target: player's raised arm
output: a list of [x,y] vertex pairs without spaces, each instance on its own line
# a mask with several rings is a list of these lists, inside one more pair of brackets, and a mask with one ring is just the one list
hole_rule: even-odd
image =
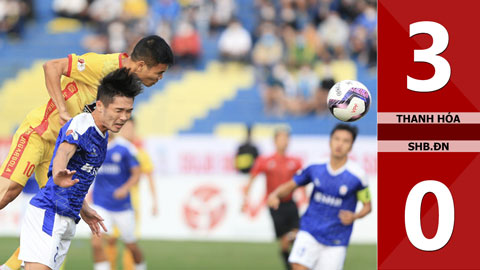
[[130,169],[131,176],[130,177],[122,186],[115,190],[113,196],[117,199],[121,199],[125,198],[128,194],[131,188],[139,182],[141,171],[139,166],[135,166]]
[[77,145],[68,143],[69,142],[64,142],[59,145],[55,157],[53,161],[52,171],[53,179],[54,183],[59,186],[64,188],[72,186],[80,181],[77,179],[72,180],[73,175],[77,172],[75,170],[71,171],[67,169],[67,165],[69,161],[76,151],[77,149]]
[[61,75],[69,76],[68,72],[69,62],[68,58],[61,58],[47,61],[43,66],[45,77],[46,86],[48,93],[52,99],[59,113],[60,121],[61,125],[65,124],[71,117],[67,110],[65,101],[62,93],[61,84]]
[[295,190],[298,186],[296,182],[292,180],[289,181],[281,185],[271,193],[268,197],[267,202],[268,206],[274,209],[277,209],[280,203],[280,199],[288,195]]

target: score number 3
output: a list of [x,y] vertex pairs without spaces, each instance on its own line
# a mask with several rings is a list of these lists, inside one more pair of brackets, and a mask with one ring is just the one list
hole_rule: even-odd
[[425,62],[430,64],[434,67],[435,72],[432,78],[425,80],[418,80],[407,75],[407,88],[412,91],[419,92],[431,92],[439,90],[447,84],[451,75],[451,69],[447,60],[440,56],[437,55],[441,53],[448,47],[449,39],[448,31],[439,23],[428,21],[422,21],[411,24],[409,30],[410,37],[420,34],[427,34],[431,36],[433,41],[431,47],[421,50],[414,50],[414,62]]
[[[412,188],[407,198],[405,209],[405,226],[407,235],[411,243],[417,248],[424,251],[434,251],[440,249],[447,244],[453,232],[455,215],[453,198],[448,188],[443,183],[433,180],[427,180],[419,183]],[[414,62],[425,62],[430,64],[434,67],[435,72],[432,78],[425,80],[419,80],[407,76],[407,89],[418,92],[431,92],[439,90],[447,84],[450,78],[451,72],[449,62],[439,55],[447,48],[449,41],[448,31],[439,23],[428,21],[423,21],[410,24],[410,37],[423,33],[431,36],[433,40],[431,47],[423,50],[414,50]],[[427,193],[432,193],[436,196],[438,204],[438,226],[436,235],[433,238],[429,239],[424,236],[421,225],[421,206],[423,198]]]

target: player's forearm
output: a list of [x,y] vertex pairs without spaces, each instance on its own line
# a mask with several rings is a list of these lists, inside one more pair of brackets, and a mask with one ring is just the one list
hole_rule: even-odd
[[131,175],[130,177],[124,185],[122,185],[122,188],[129,190],[138,183],[140,179],[140,175],[141,173],[138,167],[131,170]]
[[157,197],[156,186],[153,177],[151,173],[147,173],[149,174],[146,174],[148,180],[153,203],[156,205],[157,201]]
[[248,196],[250,190],[252,185],[255,180],[255,175],[250,174],[249,181],[248,179],[247,185],[244,190],[244,193],[245,197]]
[[[76,145],[71,144],[64,142],[58,147],[56,154],[53,161],[52,170],[52,175],[55,176],[59,171],[66,169],[69,161],[75,152],[76,150]],[[53,178],[54,182],[58,185],[59,183],[55,180],[57,180],[54,176]]]
[[67,112],[65,101],[62,93],[61,84],[61,76],[67,74],[68,59],[54,59],[56,60],[51,60],[45,63],[43,66],[45,77],[46,87],[49,95],[52,99],[58,111],[61,113]]
[[86,202],[88,201],[84,199],[82,205],[81,211],[86,211],[90,209],[90,207],[88,203]]
[[359,219],[364,217],[370,213],[372,209],[371,202],[366,202],[368,203],[365,203],[360,211],[354,214],[354,219]]
[[292,179],[291,181],[285,183],[281,185],[275,190],[272,193],[272,194],[280,199],[281,199],[287,196],[292,192],[294,191],[297,186],[296,181],[295,183]]

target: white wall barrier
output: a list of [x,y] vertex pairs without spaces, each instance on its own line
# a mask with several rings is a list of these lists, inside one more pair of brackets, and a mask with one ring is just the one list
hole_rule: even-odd
[[[246,176],[236,174],[233,170],[233,155],[239,142],[232,140],[220,139],[209,136],[183,136],[172,138],[153,138],[146,141],[145,147],[151,155],[157,169],[155,175],[159,205],[159,213],[155,218],[151,214],[151,199],[147,181],[141,181],[141,218],[140,225],[142,237],[161,239],[185,239],[231,241],[271,241],[274,237],[273,227],[268,210],[265,205],[265,180],[263,176],[259,176],[253,187],[246,212],[241,212],[242,192],[247,180]],[[368,172],[373,200],[373,213],[363,219],[356,221],[352,238],[352,242],[376,242],[376,186],[376,138],[359,137],[351,156],[362,164]],[[290,153],[300,157],[305,161],[328,155],[328,138],[293,137],[290,147]],[[25,201],[19,198],[0,212],[0,235],[18,235],[21,216]],[[303,211],[308,203],[308,186],[305,191],[300,190],[295,195],[298,204]],[[271,140],[259,143],[262,153],[270,153],[273,148]],[[88,236],[90,230],[82,221],[77,231],[77,236]]]

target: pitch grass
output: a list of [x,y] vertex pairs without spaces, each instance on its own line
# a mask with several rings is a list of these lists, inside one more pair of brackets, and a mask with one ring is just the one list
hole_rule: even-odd
[[[284,270],[276,242],[274,243],[199,242],[195,241],[173,241],[141,240],[140,246],[144,252],[149,270],[225,270],[229,269],[236,270]],[[350,245],[348,252],[344,270],[376,270],[376,245]],[[75,239],[72,243],[67,257],[66,270],[82,270],[93,269],[91,247],[88,239]],[[0,262],[4,263],[18,245],[19,240],[15,238],[0,238]],[[119,255],[123,246],[119,244]],[[121,259],[118,264],[121,265]]]

